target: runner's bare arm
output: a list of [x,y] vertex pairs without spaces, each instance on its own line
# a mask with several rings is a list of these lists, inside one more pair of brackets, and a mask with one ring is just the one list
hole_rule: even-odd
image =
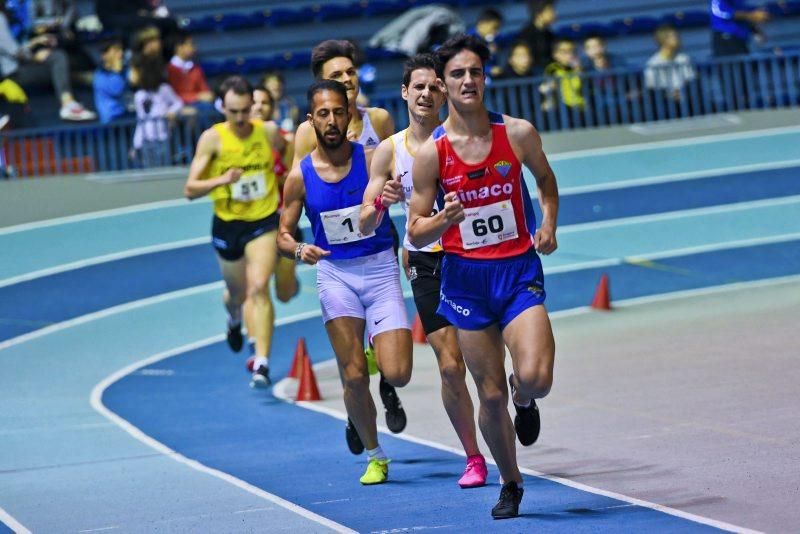
[[542,148],[541,137],[533,126],[527,121],[520,119],[512,119],[508,121],[509,127],[509,133],[515,150],[519,150],[518,156],[521,162],[530,169],[536,180],[539,198],[543,216],[541,223],[534,236],[535,249],[543,254],[549,254],[555,251],[557,247],[556,233],[559,204],[559,196],[557,183],[555,175]]
[[417,248],[421,248],[438,240],[449,226],[464,219],[463,208],[454,192],[445,196],[445,209],[432,216],[432,212],[438,192],[439,170],[438,153],[431,137],[420,148],[417,152],[412,170],[414,186],[409,211],[408,237],[411,243]]
[[273,121],[264,121],[264,130],[267,136],[271,146],[283,155],[286,149],[286,141],[280,133],[277,124]]
[[[362,234],[370,234],[380,223],[385,209],[402,199],[402,188],[397,180],[392,178],[393,148],[392,140],[386,139],[373,151],[369,174],[370,178],[364,194],[360,215],[359,228]],[[380,210],[375,205],[376,198],[381,195],[381,204],[384,208]]]
[[386,139],[395,133],[395,125],[392,117],[388,111],[382,108],[370,108],[369,112],[370,114],[370,119],[376,132],[382,141]]
[[295,167],[289,174],[284,185],[284,203],[281,215],[277,240],[279,251],[285,256],[297,259],[311,265],[316,264],[320,258],[331,254],[312,244],[298,243],[294,238],[295,232],[302,213],[305,190],[303,179],[299,167]]
[[205,178],[209,165],[217,153],[220,142],[218,134],[213,130],[209,129],[204,132],[198,141],[196,152],[189,169],[189,174],[184,187],[184,195],[191,200],[204,196],[217,187],[237,182],[242,174],[242,169],[235,168],[229,169],[221,176]]
[[317,144],[316,137],[313,127],[307,120],[299,125],[295,133],[294,146],[294,156],[292,162],[292,168],[296,167],[303,158],[309,154],[315,149]]

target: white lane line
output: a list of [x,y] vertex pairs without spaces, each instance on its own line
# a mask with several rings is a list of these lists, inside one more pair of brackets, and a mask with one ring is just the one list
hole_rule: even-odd
[[[0,228],[0,235],[4,235],[24,231],[100,218],[116,216],[152,210],[174,207],[178,206],[189,205],[190,201],[184,198],[152,202],[123,207],[61,217],[26,223]],[[195,203],[201,202],[206,203],[211,201],[207,199],[199,199],[191,202]]]
[[641,186],[706,178],[733,174],[790,168],[800,166],[800,159],[793,159],[784,161],[715,168],[705,170],[668,174],[605,182],[590,185],[559,188],[559,195],[563,196]]
[[576,150],[553,154],[548,156],[549,161],[558,161],[613,154],[641,151],[653,149],[678,147],[727,141],[747,139],[795,133],[800,133],[800,127],[794,126],[781,127],[721,134],[714,134],[692,137],[685,137],[671,140],[637,143],[608,147]]
[[121,528],[119,524],[114,526],[105,527],[90,529],[86,529],[77,531],[81,533],[98,532],[113,530]]
[[[138,428],[108,409],[102,402],[103,392],[114,383],[141,368],[179,354],[200,348],[223,340],[225,335],[216,335],[208,338],[163,352],[131,364],[107,377],[93,388],[90,397],[91,406],[99,413],[117,425],[137,440],[168,457],[195,470],[217,478],[262,499],[282,507],[300,516],[338,532],[351,533],[355,531],[306,509],[224,472],[209,467],[201,463],[186,457],[147,435]],[[310,313],[298,314],[284,319],[281,324],[297,321],[316,315],[321,315],[320,311]]]
[[729,241],[660,251],[652,253],[613,258],[601,258],[575,262],[562,265],[543,268],[546,275],[596,268],[615,266],[625,264],[635,264],[658,260],[711,252],[787,242],[800,239],[800,233],[791,233],[780,235]]
[[223,281],[211,283],[162,294],[119,305],[61,322],[0,342],[0,351],[16,345],[76,326],[113,315],[175,299],[214,290],[220,290],[223,286]]
[[563,226],[558,229],[559,234],[573,233],[606,228],[679,219],[696,216],[720,214],[761,208],[786,206],[800,203],[800,195],[792,195],[792,196],[741,202],[729,204],[694,208],[684,210],[634,216],[622,218]]
[[[614,492],[601,489],[568,479],[550,475],[526,468],[519,469],[526,474],[551,481],[583,491],[604,496],[638,506],[651,509],[698,523],[733,532],[757,534],[760,532],[728,523]],[[615,301],[615,307],[629,307],[656,302],[661,302],[714,294],[786,284],[794,284],[800,282],[800,274],[778,278],[720,285],[704,288],[680,291]],[[344,421],[348,415],[333,408],[318,405],[313,402],[292,400],[287,393],[287,388],[295,381],[286,377],[273,386],[273,396],[284,401]],[[464,450],[404,433],[394,434],[382,425],[378,425],[379,432],[400,439],[458,455],[465,456]],[[551,318],[568,317],[592,313],[589,306],[550,313]],[[327,360],[314,365],[315,370],[319,371],[331,366],[334,360]],[[491,458],[487,456],[487,462],[497,465]]]
[[195,238],[130,249],[114,253],[87,258],[80,260],[30,272],[20,275],[0,280],[0,288],[15,284],[32,280],[42,277],[108,262],[159,252],[198,245],[210,242],[210,237]]
[[18,521],[1,507],[0,508],[0,523],[4,524],[13,531],[18,534],[31,534],[31,531],[28,529]]

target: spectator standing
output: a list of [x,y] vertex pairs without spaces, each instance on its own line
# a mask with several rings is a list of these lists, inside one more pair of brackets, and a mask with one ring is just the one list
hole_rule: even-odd
[[681,46],[680,38],[675,28],[669,25],[662,25],[654,32],[654,37],[659,47],[658,51],[648,59],[644,74],[645,87],[649,90],[659,93],[663,93],[664,97],[678,103],[685,97],[685,87],[696,78],[696,73],[691,60],[687,54],[680,52]]
[[10,78],[23,88],[49,79],[53,85],[56,96],[60,102],[60,117],[64,120],[79,121],[94,120],[97,114],[88,110],[74,98],[71,87],[69,73],[69,61],[65,52],[56,46],[56,39],[51,35],[42,35],[25,42],[21,45],[15,40],[10,30],[4,4],[0,3],[0,73],[3,78]]
[[555,0],[529,0],[530,23],[520,31],[518,39],[528,43],[533,53],[535,68],[543,69],[553,61],[552,53],[554,48],[555,38],[552,27],[557,18],[555,6]]
[[754,9],[748,6],[746,0],[711,0],[710,5],[711,13],[712,49],[715,57],[749,54],[749,40],[752,34],[760,35],[762,26],[769,20],[769,14],[765,8]]
[[185,33],[180,33],[176,39],[174,47],[174,53],[167,67],[167,75],[168,81],[178,96],[183,100],[184,104],[193,106],[199,109],[211,111],[214,96],[209,88],[203,71],[200,65],[194,61],[196,50],[192,37]]
[[498,45],[495,41],[499,33],[504,21],[502,14],[497,10],[493,8],[486,8],[480,14],[473,29],[469,33],[477,36],[481,38],[486,42],[491,54],[486,66],[488,75],[492,77],[497,77],[503,69],[497,62]]
[[576,50],[575,43],[567,39],[556,41],[553,51],[553,57],[554,61],[545,68],[544,75],[552,79],[543,82],[540,86],[540,90],[545,96],[544,109],[551,109],[559,101],[573,112],[572,123],[579,122],[581,117],[574,112],[582,111],[585,106],[585,101],[582,93],[581,66]]
[[95,107],[98,112],[101,122],[105,124],[128,114],[125,102],[125,94],[128,86],[124,69],[124,63],[123,58],[124,52],[121,40],[113,40],[105,43],[101,46],[101,66],[96,69],[93,78],[93,88]]
[[279,72],[273,71],[265,74],[260,84],[267,89],[273,97],[274,105],[274,113],[273,118],[281,129],[289,132],[294,131],[298,124],[299,113],[299,109],[294,100],[285,93],[285,80]]
[[138,77],[139,81],[139,87],[134,96],[134,100],[137,118],[137,125],[134,133],[133,148],[140,157],[144,166],[163,165],[169,164],[169,144],[170,126],[183,107],[183,102],[165,80],[163,62],[157,57],[147,58],[141,63]]
[[[169,16],[168,10],[157,1],[149,0],[95,0],[95,11],[103,26],[104,30],[114,32],[115,34],[133,36],[139,29],[150,26],[155,26],[165,38],[170,39],[178,30],[177,22]],[[133,47],[134,42],[128,44]]]

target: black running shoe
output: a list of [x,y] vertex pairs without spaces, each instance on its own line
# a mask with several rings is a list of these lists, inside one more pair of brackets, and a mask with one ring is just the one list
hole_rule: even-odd
[[239,324],[233,325],[229,324],[227,332],[227,342],[230,348],[234,352],[240,352],[244,344],[244,340],[241,329],[241,323],[237,323]]
[[351,453],[355,455],[359,455],[363,452],[365,448],[351,420],[348,418],[347,422],[346,431],[346,439],[348,447]]
[[516,482],[510,481],[502,486],[499,499],[497,503],[493,508],[491,514],[494,519],[504,519],[517,517],[519,515],[518,511],[524,491],[523,489],[518,487]]
[[513,403],[517,414],[514,420],[514,427],[520,443],[524,446],[529,446],[536,442],[539,436],[540,430],[540,415],[535,400],[531,399],[529,407],[521,407],[513,402],[513,396],[516,389],[513,384],[512,378],[513,374],[509,376],[509,384],[511,388],[512,402]]
[[269,371],[267,366],[262,365],[253,373],[250,385],[252,388],[261,389],[269,387],[272,383],[269,375]]
[[380,394],[385,410],[386,425],[392,433],[399,433],[403,431],[406,426],[407,422],[406,414],[403,408],[394,386],[388,383],[381,374],[379,385]]

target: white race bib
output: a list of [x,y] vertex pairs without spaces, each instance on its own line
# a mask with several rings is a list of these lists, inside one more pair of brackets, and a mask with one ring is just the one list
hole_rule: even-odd
[[365,235],[359,231],[359,221],[361,206],[360,204],[349,207],[320,213],[320,216],[328,244],[332,245],[359,241],[374,236],[375,232]]
[[231,197],[235,200],[242,202],[251,202],[266,197],[267,191],[265,177],[263,173],[256,173],[245,176],[241,176],[239,180],[231,185]]
[[489,205],[464,209],[465,219],[459,226],[464,249],[468,250],[492,245],[518,237],[513,207],[510,199]]

